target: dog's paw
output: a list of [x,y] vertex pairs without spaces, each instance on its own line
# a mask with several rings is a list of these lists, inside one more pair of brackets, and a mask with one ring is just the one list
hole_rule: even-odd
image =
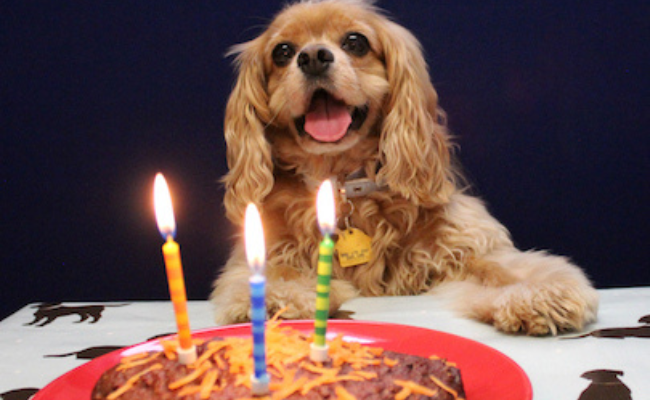
[[214,320],[217,325],[225,325],[246,322],[250,320],[250,302],[245,299],[241,299],[238,301],[227,301],[215,303],[214,312]]
[[[290,281],[275,283],[267,286],[266,301],[267,318],[271,318],[277,313],[282,310],[280,318],[285,319],[310,319],[314,317],[315,313],[316,295],[315,291],[306,289],[297,282]],[[211,297],[214,304],[214,318],[217,325],[223,325],[246,322],[250,321],[251,315],[250,298],[246,287],[236,291],[225,291]],[[308,287],[315,287],[314,284]]]
[[[267,290],[266,302],[267,308],[267,313],[270,318],[282,310],[280,317],[282,319],[313,319],[315,314],[316,306],[316,292],[313,290],[308,290],[293,282],[283,282]],[[315,287],[315,285],[310,285],[310,287]]]
[[568,331],[581,330],[585,324],[595,319],[597,304],[597,295],[594,289],[588,288],[561,288],[545,286],[530,288],[525,285],[516,285],[505,292],[497,299],[492,321],[495,327],[505,332],[512,333],[523,333],[536,336],[555,334]]
[[[265,299],[268,319],[272,317],[281,310],[280,319],[313,319],[316,311],[316,284],[313,279],[306,278],[297,280],[277,280],[267,283]],[[221,284],[213,291],[211,298],[214,306],[214,320],[219,325],[223,325],[250,321],[250,292],[246,282],[238,280]],[[333,279],[331,283],[330,302],[330,315],[334,314],[340,307],[342,303],[358,295],[357,291],[349,282]]]

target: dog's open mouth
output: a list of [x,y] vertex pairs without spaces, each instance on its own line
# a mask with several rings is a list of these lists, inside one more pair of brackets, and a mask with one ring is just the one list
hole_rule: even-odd
[[327,143],[331,143],[339,141],[351,130],[358,130],[363,124],[367,116],[368,110],[367,106],[359,107],[350,106],[334,97],[325,90],[319,89],[313,95],[307,113],[295,120],[295,124],[298,131],[301,136],[307,134],[316,141]]

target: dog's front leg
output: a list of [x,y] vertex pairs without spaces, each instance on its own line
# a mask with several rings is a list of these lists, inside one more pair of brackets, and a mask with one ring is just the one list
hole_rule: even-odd
[[444,296],[451,301],[451,306],[464,315],[493,325],[500,330],[509,333],[524,333],[530,335],[544,335],[583,329],[584,325],[595,320],[598,307],[598,294],[581,270],[564,258],[537,251],[521,252],[513,248],[486,255],[482,262],[484,266],[493,264],[491,277],[484,268],[468,280],[444,283],[430,292]]
[[[284,308],[281,318],[286,319],[314,319],[316,308],[316,277],[297,276],[299,277],[283,278],[270,280],[268,285],[266,298],[267,304],[267,311],[270,316]],[[359,296],[357,290],[347,281],[332,279],[330,285],[329,310],[329,314],[332,315],[337,311],[344,302],[354,297]]]
[[504,266],[520,277],[520,282],[503,287],[494,300],[493,324],[499,329],[508,332],[524,332],[530,335],[556,334],[562,332],[582,330],[585,325],[596,320],[598,305],[598,294],[582,270],[565,258],[538,251],[521,252],[517,251],[506,251],[488,256],[493,260]]
[[224,267],[219,277],[215,280],[210,298],[214,308],[214,317],[217,325],[222,325],[245,322],[250,320],[250,299],[249,278],[251,274],[250,270],[247,265],[242,249],[235,249],[233,254]]

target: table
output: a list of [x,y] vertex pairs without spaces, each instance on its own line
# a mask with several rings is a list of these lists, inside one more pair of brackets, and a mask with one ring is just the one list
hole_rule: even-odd
[[[624,338],[588,337],[572,339],[577,334],[542,338],[503,334],[484,324],[458,317],[444,305],[442,301],[432,296],[358,298],[343,304],[343,314],[357,320],[367,320],[411,325],[443,331],[481,342],[498,350],[511,358],[523,368],[531,380],[535,399],[579,400],[583,391],[593,382],[580,376],[588,371],[598,370],[622,371],[621,382],[631,390],[632,400],[650,399],[650,317],[639,323],[642,317],[650,315],[650,287],[599,290],[601,301],[598,321],[586,328],[585,334],[601,329],[601,335],[621,334],[629,336]],[[64,373],[107,351],[145,341],[152,337],[175,332],[175,323],[170,302],[161,301],[147,302],[103,303],[65,303],[50,307],[51,313],[40,311],[42,318],[36,321],[35,312],[39,313],[39,303],[27,305],[0,323],[0,399],[29,399],[33,393]],[[212,319],[212,305],[206,301],[190,301],[188,307],[192,329],[210,328],[214,326]],[[626,330],[609,331],[608,328],[631,328]]]

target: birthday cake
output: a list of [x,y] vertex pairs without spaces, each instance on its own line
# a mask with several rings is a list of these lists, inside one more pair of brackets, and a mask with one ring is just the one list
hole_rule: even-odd
[[158,352],[140,353],[125,357],[115,366],[102,375],[93,389],[91,400],[168,399],[238,399],[242,400],[263,399],[275,400],[284,399],[436,399],[465,399],[460,371],[452,362],[433,356],[428,358],[394,352],[345,341],[339,336],[329,342],[328,360],[324,362],[312,362],[309,355],[312,338],[290,327],[284,327],[277,321],[270,321],[267,326],[267,369],[270,382],[268,396],[254,397],[251,391],[251,375],[253,371],[251,338],[233,337],[217,338],[196,342],[198,358],[194,363],[185,366],[178,362],[176,353],[177,343],[170,341],[161,342],[163,350]]

